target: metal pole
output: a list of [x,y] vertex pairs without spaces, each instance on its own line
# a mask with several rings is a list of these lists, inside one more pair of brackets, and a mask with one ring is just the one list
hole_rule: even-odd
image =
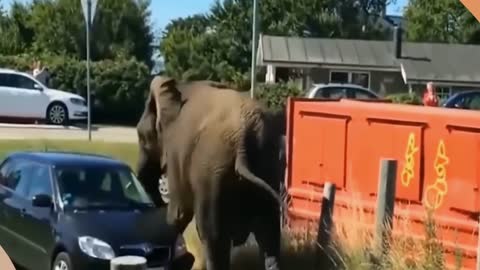
[[88,118],[87,122],[88,132],[88,140],[91,141],[91,107],[90,80],[90,30],[91,22],[90,24],[91,11],[91,7],[92,5],[91,0],[87,0],[87,12],[86,33],[86,56],[87,60],[86,64],[87,78],[87,96]]
[[251,84],[250,95],[253,100],[254,96],[254,92],[256,81],[256,63],[257,41],[257,16],[258,0],[253,0],[253,11],[252,18],[253,16],[252,31],[252,52],[251,57],[252,55],[251,66]]

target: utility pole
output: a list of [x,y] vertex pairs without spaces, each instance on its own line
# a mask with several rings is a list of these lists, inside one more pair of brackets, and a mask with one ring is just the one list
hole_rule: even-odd
[[88,131],[88,140],[91,141],[91,103],[90,82],[90,34],[91,24],[90,20],[91,14],[91,7],[92,5],[91,0],[87,0],[87,17],[88,19],[86,23],[86,57],[87,59],[86,64],[87,80],[86,78],[87,88],[87,96],[88,118],[87,123]]
[[91,0],[81,0],[82,9],[84,14],[85,19],[86,31],[86,68],[87,76],[86,80],[87,88],[87,106],[88,110],[87,117],[88,139],[91,142],[91,102],[90,79],[90,34],[92,23],[95,13],[98,0]]
[[252,31],[252,50],[251,59],[251,84],[250,95],[253,100],[254,96],[254,90],[256,86],[256,64],[257,42],[257,18],[258,0],[253,0],[253,11],[252,18],[253,16]]

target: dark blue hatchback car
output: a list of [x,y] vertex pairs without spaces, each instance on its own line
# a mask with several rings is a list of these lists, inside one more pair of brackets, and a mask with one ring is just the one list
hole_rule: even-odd
[[465,91],[462,91],[454,94],[446,100],[445,101],[442,105],[442,107],[449,108],[453,108],[471,110],[480,110],[480,90],[469,90]]
[[182,236],[176,233],[175,229],[166,223],[166,208],[156,208],[129,166],[120,161],[107,157],[87,154],[54,152],[16,152],[8,156],[0,165],[0,244],[15,263],[27,269],[44,270],[56,270],[109,269],[109,261],[114,257],[126,255],[137,255],[147,257],[148,269],[190,269],[193,263],[193,257],[186,249]]

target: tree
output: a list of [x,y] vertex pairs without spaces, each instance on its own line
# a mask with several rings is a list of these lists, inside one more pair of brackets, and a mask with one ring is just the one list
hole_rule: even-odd
[[2,6],[0,6],[0,36],[5,37],[9,37],[0,39],[0,50],[5,51],[11,54],[15,54],[22,51],[24,45],[22,41],[18,27],[12,19],[8,17]]
[[[166,27],[161,41],[160,50],[165,59],[165,65],[167,73],[178,78],[215,79],[225,81],[243,81],[248,80],[251,58],[252,0],[217,0],[207,14],[193,16],[183,19],[174,20]],[[373,38],[386,38],[386,34],[375,27],[371,20],[360,21],[364,10],[373,13],[377,5],[385,0],[364,0],[364,8],[355,4],[357,0],[261,0],[259,4],[259,31],[265,34],[310,37]],[[363,31],[363,24],[367,25],[367,31]]]
[[[13,22],[11,28],[18,30],[21,41],[25,46],[25,50],[32,51],[38,54],[43,53],[65,55],[80,59],[85,59],[86,52],[85,45],[85,24],[80,1],[76,0],[36,0],[28,4],[23,4],[19,2],[15,2],[8,17]],[[134,57],[139,60],[150,65],[152,52],[150,45],[153,39],[153,35],[149,25],[150,14],[148,8],[150,2],[146,0],[101,0],[98,4],[92,31],[91,55],[93,60],[108,59],[113,59],[117,57]],[[17,52],[1,49],[0,54],[16,54]]]
[[405,17],[408,23],[407,32],[407,39],[412,41],[435,42],[462,43],[480,43],[480,26],[475,18],[463,5],[461,1],[451,0],[410,0],[405,13]]

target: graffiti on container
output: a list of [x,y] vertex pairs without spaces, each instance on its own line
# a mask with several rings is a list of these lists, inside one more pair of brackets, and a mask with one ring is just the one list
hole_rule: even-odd
[[449,158],[446,154],[445,142],[441,139],[438,145],[436,157],[434,163],[434,168],[437,174],[435,182],[426,188],[425,193],[425,197],[424,202],[427,207],[434,210],[438,209],[442,204],[444,198],[448,191],[448,187],[446,177],[447,172],[446,167],[449,163]]
[[401,175],[401,181],[404,186],[407,187],[409,186],[411,182],[414,177],[414,170],[415,160],[414,158],[419,149],[420,148],[416,146],[415,141],[415,135],[413,132],[409,134],[408,139],[407,145],[405,153],[405,160],[403,168]]

